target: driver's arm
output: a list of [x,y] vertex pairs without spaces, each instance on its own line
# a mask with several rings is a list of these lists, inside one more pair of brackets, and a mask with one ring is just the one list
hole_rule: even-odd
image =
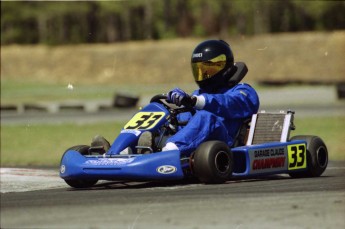
[[195,108],[201,110],[201,109],[206,110],[213,113],[218,116],[223,117],[227,119],[240,118],[244,118],[249,117],[253,114],[258,112],[259,106],[259,100],[258,96],[256,92],[250,85],[246,84],[239,84],[222,94],[210,94],[204,93],[196,96],[197,100]]

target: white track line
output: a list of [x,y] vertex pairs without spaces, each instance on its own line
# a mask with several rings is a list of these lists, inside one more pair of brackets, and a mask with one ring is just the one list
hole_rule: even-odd
[[41,190],[55,188],[67,187],[65,182],[59,177],[58,171],[45,169],[38,169],[16,168],[0,168],[1,182],[0,191],[1,193],[14,192],[21,192],[37,190]]

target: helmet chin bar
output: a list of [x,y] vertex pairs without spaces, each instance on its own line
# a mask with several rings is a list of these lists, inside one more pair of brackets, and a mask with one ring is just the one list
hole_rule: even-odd
[[[196,83],[198,84],[199,88],[209,93],[213,93],[217,92],[218,89],[223,87],[227,84],[228,87],[232,87],[239,83],[245,76],[249,70],[244,62],[236,62],[232,67],[226,70],[223,74],[219,74],[219,75],[203,81],[197,81]],[[219,79],[222,78],[223,80]]]
[[223,88],[226,84],[225,77],[224,79],[223,74],[219,74],[215,76],[206,80],[200,81],[196,81],[200,89],[208,93],[216,93],[219,88]]

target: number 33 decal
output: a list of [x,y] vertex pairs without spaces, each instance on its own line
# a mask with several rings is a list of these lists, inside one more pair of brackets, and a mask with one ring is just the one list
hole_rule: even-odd
[[144,130],[153,128],[164,116],[166,114],[163,112],[139,112],[125,125],[124,129],[135,129]]
[[299,144],[297,145],[292,145],[288,146],[288,156],[289,162],[288,169],[291,170],[297,169],[306,168],[306,145],[304,144]]

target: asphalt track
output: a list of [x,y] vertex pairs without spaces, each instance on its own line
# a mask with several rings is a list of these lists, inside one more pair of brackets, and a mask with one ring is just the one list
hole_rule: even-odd
[[285,175],[266,177],[266,178],[230,181],[221,185],[211,185],[179,183],[162,183],[158,182],[140,183],[124,183],[114,182],[102,183],[91,189],[75,190],[66,186],[62,188],[36,191],[1,193],[1,228],[126,228],[189,228],[193,229],[204,228],[231,228],[235,229],[252,228],[345,228],[345,162],[330,162],[326,172],[320,178],[309,178],[293,179]]

